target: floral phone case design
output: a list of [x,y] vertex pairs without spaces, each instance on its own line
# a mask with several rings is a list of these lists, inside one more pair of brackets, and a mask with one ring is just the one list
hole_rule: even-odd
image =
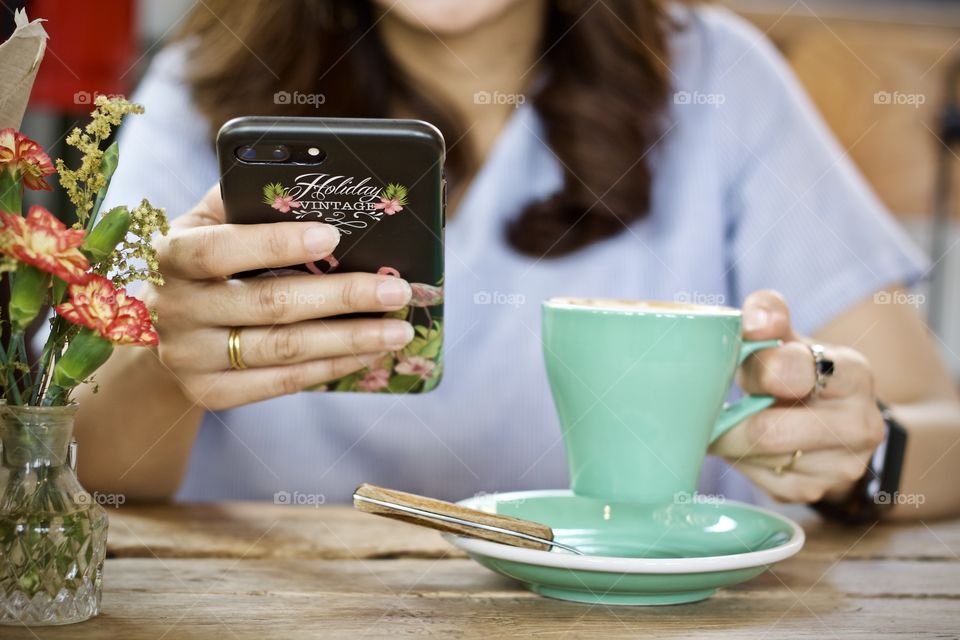
[[415,328],[415,337],[404,349],[389,353],[372,366],[313,389],[375,393],[415,393],[433,390],[441,380],[443,323],[444,141],[439,131],[428,123],[411,120],[245,117],[228,121],[216,137],[227,223],[257,224],[278,221],[320,221],[337,227],[342,237],[335,253],[320,260],[286,268],[242,273],[237,277],[268,277],[291,273],[309,273],[319,277],[331,272],[368,272],[394,275],[410,282],[413,294],[410,306],[382,315],[408,320]]

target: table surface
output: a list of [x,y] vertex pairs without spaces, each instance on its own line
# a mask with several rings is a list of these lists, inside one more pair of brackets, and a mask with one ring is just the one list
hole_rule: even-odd
[[797,19],[833,23],[839,21],[899,25],[932,26],[955,29],[960,22],[960,6],[951,0],[911,0],[907,2],[900,0],[721,0],[721,4],[750,18],[767,16],[792,22]]
[[808,638],[959,638],[960,628],[960,520],[850,527],[825,523],[802,508],[784,509],[808,532],[805,549],[765,574],[701,603],[654,608],[593,606],[544,599],[471,562],[432,531],[360,513],[344,506],[292,507],[257,502],[126,507],[111,511],[109,558],[106,563],[102,615],[86,623],[56,628],[0,627],[0,639],[238,639],[395,636],[399,635],[601,637]]

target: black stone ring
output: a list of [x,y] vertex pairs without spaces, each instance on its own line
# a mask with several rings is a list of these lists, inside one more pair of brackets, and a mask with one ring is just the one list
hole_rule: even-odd
[[809,395],[812,399],[818,397],[828,383],[829,378],[833,375],[835,370],[834,361],[825,357],[825,351],[823,346],[819,344],[808,345],[814,360],[814,369],[816,378],[814,386]]

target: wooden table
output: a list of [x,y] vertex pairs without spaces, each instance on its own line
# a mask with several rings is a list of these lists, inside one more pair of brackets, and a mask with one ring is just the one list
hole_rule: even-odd
[[755,638],[958,638],[960,633],[960,521],[852,528],[825,524],[801,508],[788,511],[808,532],[805,550],[764,575],[702,603],[654,608],[591,606],[544,599],[472,563],[433,532],[355,512],[347,506],[293,507],[254,503],[136,507],[112,511],[102,615],[92,621],[64,628],[0,628],[0,639],[239,639],[343,637],[374,637],[428,634],[445,636],[654,637]]

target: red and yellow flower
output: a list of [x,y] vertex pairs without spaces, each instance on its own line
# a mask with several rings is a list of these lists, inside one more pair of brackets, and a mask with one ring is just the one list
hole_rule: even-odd
[[54,173],[54,167],[49,157],[36,142],[28,138],[13,128],[0,129],[0,169],[10,172],[14,179],[21,178],[26,187],[36,190],[52,190],[43,178]]
[[56,276],[69,283],[80,283],[86,279],[86,273],[90,266],[88,261],[79,248],[83,243],[85,234],[83,230],[68,228],[51,213],[43,207],[33,205],[25,218],[15,213],[0,212],[0,252]]
[[136,298],[127,295],[124,288],[114,289],[113,283],[108,279],[99,275],[91,275],[86,282],[79,284],[71,284],[68,289],[69,300],[57,306],[57,312],[72,323],[89,328],[112,343],[122,345],[155,346],[158,342],[158,336],[152,325],[149,312],[145,304]]

